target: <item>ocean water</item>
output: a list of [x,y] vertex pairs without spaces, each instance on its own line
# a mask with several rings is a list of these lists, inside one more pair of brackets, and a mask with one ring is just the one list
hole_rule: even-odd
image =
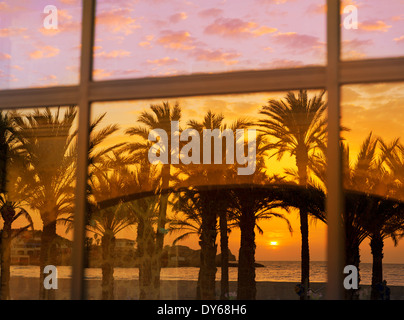
[[[294,282],[299,284],[300,280],[300,261],[257,261],[266,267],[256,268],[256,281]],[[198,277],[199,268],[191,267],[182,267],[178,268],[163,268],[161,272],[161,280],[192,280],[196,281]],[[404,264],[389,264],[387,263],[383,265],[383,273],[388,285],[397,286],[404,286]],[[326,262],[311,261],[310,282],[327,282]],[[11,277],[39,277],[39,266],[11,266]],[[137,268],[115,268],[114,277],[117,280],[134,280],[138,279],[139,273]],[[366,285],[371,284],[372,267],[372,263],[361,263],[360,270],[361,284]],[[86,279],[100,280],[102,276],[101,268],[87,268],[85,274]],[[67,279],[71,277],[71,267],[61,265],[58,269],[58,279]],[[229,270],[229,281],[237,281],[237,268],[232,266]],[[218,268],[216,276],[217,280],[220,280],[220,268]]]

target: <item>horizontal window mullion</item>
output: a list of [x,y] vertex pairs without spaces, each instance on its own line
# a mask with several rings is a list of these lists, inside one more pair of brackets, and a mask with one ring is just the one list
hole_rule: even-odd
[[[145,99],[222,94],[244,93],[270,91],[281,91],[299,89],[316,89],[325,88],[326,78],[326,67],[305,67],[303,68],[261,71],[247,71],[218,74],[198,74],[185,76],[123,80],[116,80],[91,83],[89,89],[89,101],[103,101],[137,99]],[[340,84],[370,83],[381,82],[404,81],[404,58],[390,58],[370,60],[340,62]],[[39,88],[0,90],[0,109],[6,109],[30,107],[79,104],[79,86],[64,87]]]
[[343,62],[340,63],[340,83],[345,84],[387,82],[404,81],[404,58],[389,58],[387,59],[379,59]]
[[55,106],[64,105],[77,105],[79,97],[78,92],[78,86],[74,86],[70,87],[58,87],[30,89],[20,89],[0,91],[0,109],[11,109],[35,107]]
[[225,94],[248,93],[270,91],[281,91],[299,89],[316,89],[325,88],[325,67],[310,67],[307,68],[261,71],[247,71],[230,73],[214,74],[200,74],[185,76],[180,76],[167,78],[152,78],[125,80],[119,80],[99,82],[93,82],[90,86],[90,101],[97,101],[123,100],[136,99],[145,99],[179,97]]

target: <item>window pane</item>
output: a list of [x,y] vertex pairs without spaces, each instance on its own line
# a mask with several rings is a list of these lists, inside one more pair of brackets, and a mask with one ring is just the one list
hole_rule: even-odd
[[294,67],[325,64],[325,1],[297,0],[293,2],[258,0],[231,2],[214,0],[194,2],[189,2],[177,0],[168,2],[160,1],[112,1],[99,0],[97,4],[97,17],[95,51],[94,79],[99,80],[123,78],[138,78],[154,76],[169,76],[196,73],[225,72],[244,70],[255,70]]
[[[91,213],[88,230],[89,266],[86,271],[89,282],[87,295],[89,299],[198,299],[228,297],[242,299],[300,299],[294,289],[300,281],[301,244],[299,212],[309,213],[310,220],[324,219],[324,159],[326,96],[319,91],[289,93],[284,92],[241,95],[228,95],[157,100],[128,101],[97,103],[92,107],[94,129],[91,135],[89,198]],[[326,279],[325,245],[326,225],[321,221],[314,225],[310,223],[311,288],[323,294],[322,288]],[[307,142],[307,152],[295,157],[297,133],[305,132],[317,141]],[[288,131],[290,140],[279,141],[271,125],[277,123],[275,111],[288,113],[275,130]],[[277,109],[281,100],[295,111],[289,113],[284,109]],[[230,249],[229,259],[219,255],[226,252]],[[224,282],[222,288],[221,279],[228,279],[229,285]],[[299,123],[299,131],[292,123]],[[277,151],[285,153],[278,158]],[[228,276],[225,271],[229,260]],[[290,232],[288,222],[295,232]],[[227,229],[232,230],[227,239]],[[215,138],[207,139],[211,133]]]
[[[382,281],[386,280],[391,290],[391,299],[401,299],[396,290],[396,286],[403,286],[403,271],[402,266],[404,262],[402,253],[403,245],[399,240],[404,226],[403,211],[404,190],[403,188],[404,150],[401,138],[404,131],[404,115],[402,111],[404,103],[404,83],[381,83],[369,85],[363,84],[344,86],[342,90],[342,124],[349,130],[343,131],[344,143],[344,186],[346,190],[346,197],[347,237],[352,245],[347,256],[348,264],[358,265],[360,260],[360,282],[367,286],[372,284],[372,277],[376,289],[371,293],[370,287],[366,294],[366,298],[374,297],[380,299],[380,292],[383,288]],[[393,236],[398,242],[397,246],[391,241]]]
[[1,141],[0,145],[1,185],[0,201],[1,253],[1,280],[0,294],[2,300],[55,300],[65,300],[70,299],[72,232],[76,159],[75,154],[75,133],[77,129],[77,108],[67,107],[43,108],[0,112]]
[[[364,1],[360,0],[354,1],[342,1],[342,10],[347,9],[342,12],[342,60],[353,60],[375,58],[393,57],[404,56],[404,3],[400,0],[394,0],[388,1],[388,4],[376,0]],[[357,20],[357,26],[354,25]]]
[[0,3],[0,89],[36,87],[77,84],[79,77],[78,73],[80,58],[81,12],[81,1],[76,0],[70,1],[54,0],[51,7],[49,1],[39,0],[5,0]]

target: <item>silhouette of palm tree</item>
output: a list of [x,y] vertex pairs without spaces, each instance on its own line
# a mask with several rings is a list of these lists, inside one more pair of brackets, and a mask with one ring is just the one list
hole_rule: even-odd
[[[295,157],[298,171],[299,183],[302,186],[307,186],[308,180],[308,170],[312,167],[311,164],[314,155],[318,152],[324,151],[326,147],[326,131],[327,133],[325,114],[327,106],[323,100],[324,92],[309,99],[307,90],[300,90],[297,96],[292,92],[288,92],[284,100],[270,100],[267,105],[262,107],[260,113],[266,117],[259,121],[263,135],[276,139],[275,142],[268,145],[276,151],[275,154],[279,161],[286,152]],[[306,299],[309,286],[310,259],[309,248],[309,238],[308,215],[307,209],[302,206],[299,208],[300,214],[300,222],[302,242],[301,255],[301,283],[304,289],[301,299]]]
[[[25,203],[29,190],[29,186],[25,185],[21,182],[21,176],[28,174],[28,169],[23,159],[19,155],[16,147],[18,140],[13,123],[13,116],[7,113],[0,112],[0,163],[1,167],[0,174],[1,182],[0,205],[0,214],[3,219],[3,228],[1,232],[0,246],[1,250],[0,258],[1,262],[1,272],[0,277],[1,281],[0,290],[0,300],[10,300],[10,294],[9,279],[10,281],[11,245],[11,240],[29,228],[33,228],[33,222],[31,217],[24,208]],[[27,221],[28,225],[16,231],[12,231],[12,223],[22,217]]]
[[[164,129],[168,136],[168,146],[171,146],[171,121],[179,121],[181,117],[181,107],[176,103],[173,107],[167,102],[163,102],[163,105],[150,105],[151,112],[145,111],[142,112],[138,119],[139,125],[126,130],[126,134],[139,137],[143,140],[136,142],[128,143],[124,150],[128,151],[132,156],[134,161],[140,162],[146,159],[147,161],[148,152],[152,144],[148,139],[151,132],[156,129]],[[156,237],[156,254],[161,256],[164,243],[165,230],[167,219],[168,194],[164,194],[160,196],[159,214]],[[171,152],[164,150],[167,152],[168,162],[167,164],[162,164],[160,174],[160,189],[168,189],[170,185],[171,175]],[[160,270],[161,266],[161,262],[157,261],[158,265],[157,269]],[[159,282],[159,278],[155,281]]]
[[[14,118],[17,125],[20,147],[20,151],[29,163],[33,171],[33,175],[27,181],[32,190],[28,200],[32,209],[38,210],[43,223],[43,230],[41,238],[40,271],[40,283],[43,283],[44,274],[43,270],[46,265],[56,265],[56,221],[61,215],[71,213],[73,206],[74,192],[73,187],[75,180],[74,146],[73,141],[76,134],[71,132],[77,113],[75,106],[70,106],[62,113],[62,107],[57,107],[54,113],[49,107],[42,110],[36,109],[28,115]],[[44,290],[44,286],[40,284],[40,299],[54,299],[54,290]]]

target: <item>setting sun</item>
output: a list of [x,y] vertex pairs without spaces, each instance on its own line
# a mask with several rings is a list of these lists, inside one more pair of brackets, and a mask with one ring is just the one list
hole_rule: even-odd
[[268,244],[270,244],[270,246],[274,247],[278,246],[279,243],[276,241],[272,241]]

